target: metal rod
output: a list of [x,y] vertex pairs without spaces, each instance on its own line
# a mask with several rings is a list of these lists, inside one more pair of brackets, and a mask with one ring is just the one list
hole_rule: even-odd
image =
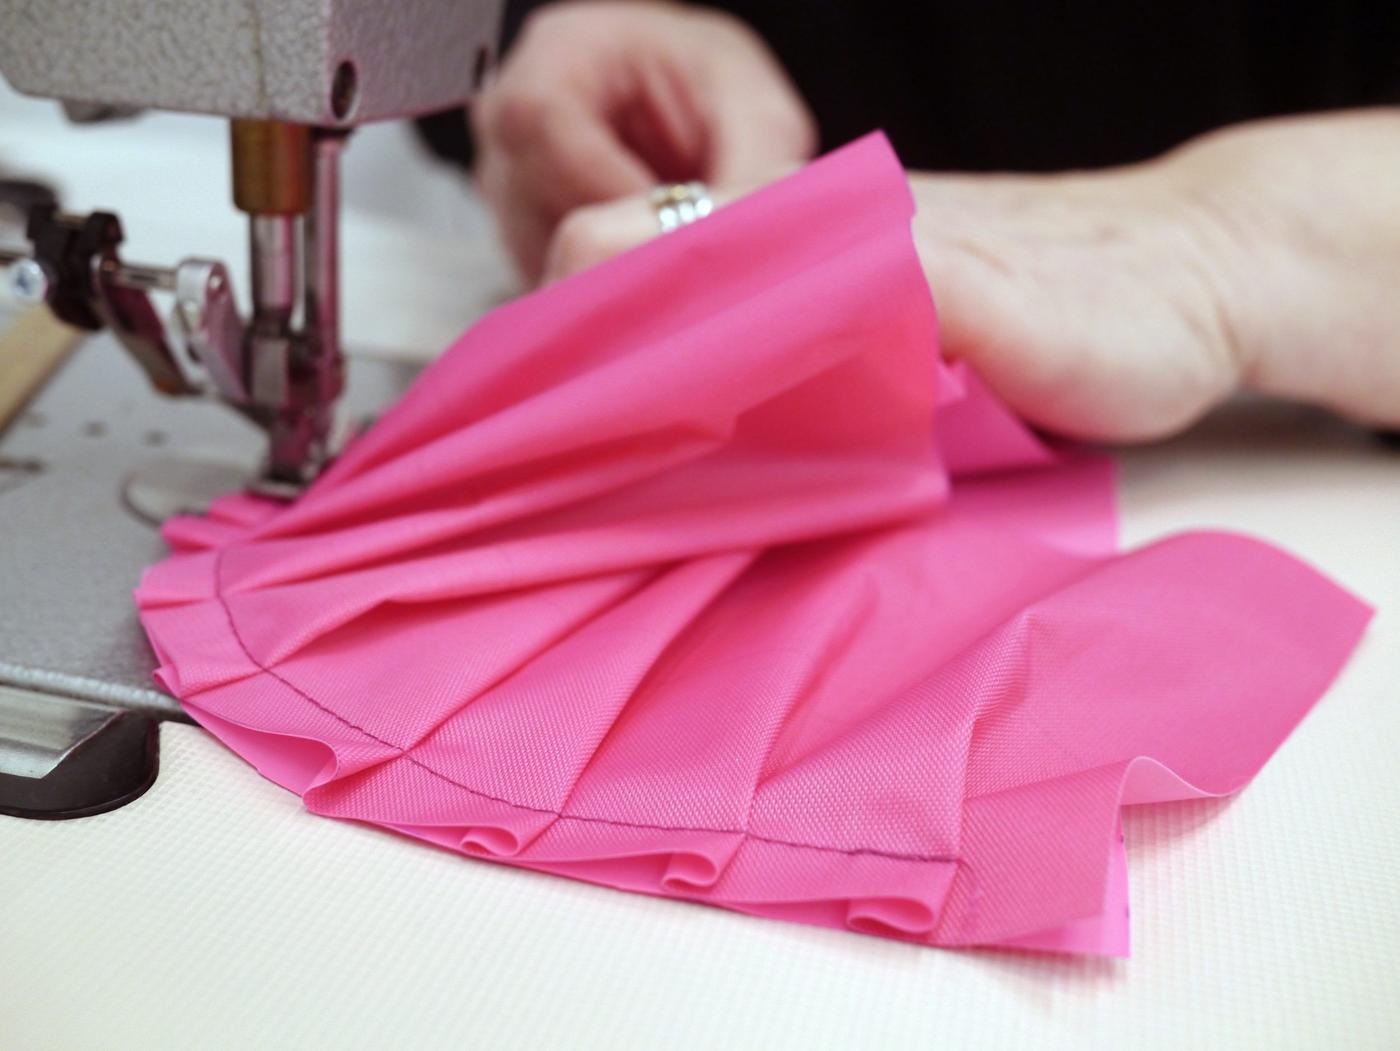
[[[176,270],[171,268],[121,262],[113,262],[105,268],[110,281],[119,287],[143,291],[174,291],[176,282]],[[20,261],[30,259],[32,250],[24,248],[9,248],[0,246],[0,268]]]
[[292,215],[263,213],[250,216],[250,236],[252,255],[252,301],[254,308],[254,320],[272,322],[279,330],[289,323],[296,299],[297,248],[295,237],[296,217]]
[[110,269],[109,277],[113,284],[124,288],[142,291],[176,291],[176,269],[125,263],[115,265]]
[[314,191],[312,208],[307,214],[304,226],[304,319],[322,353],[334,357],[340,354],[339,331],[338,219],[339,207],[339,183],[338,160],[346,138],[344,133],[318,130],[313,138]]

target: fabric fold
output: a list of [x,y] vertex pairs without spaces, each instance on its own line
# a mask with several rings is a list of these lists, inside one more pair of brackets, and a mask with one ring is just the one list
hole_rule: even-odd
[[173,555],[147,571],[135,595],[163,683],[207,729],[319,814],[374,823],[467,856],[760,915],[935,945],[1003,945],[1077,952],[1126,953],[1128,922],[1120,808],[1130,803],[1237,791],[1325,690],[1364,630],[1368,607],[1277,549],[1240,536],[1198,532],[1119,554],[1110,460],[1046,444],[1004,408],[965,365],[939,361],[935,313],[908,230],[914,206],[897,159],[881,136],[870,136],[700,222],[495,312],[471,329],[293,505],[235,494],[164,527]]

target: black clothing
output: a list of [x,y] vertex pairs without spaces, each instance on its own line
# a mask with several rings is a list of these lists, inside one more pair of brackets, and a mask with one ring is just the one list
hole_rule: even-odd
[[818,116],[825,148],[837,145],[877,126],[885,129],[908,168],[960,170],[1051,170],[1108,165],[1147,159],[1211,128],[1269,115],[1400,100],[1400,1],[1338,0],[1308,4],[1260,0],[1076,0],[975,0],[897,4],[753,1],[720,4],[741,15],[769,40]]
[[[1209,129],[1267,115],[1400,101],[1400,0],[1331,0],[1309,4],[1259,0],[945,0],[893,3],[828,0],[719,0],[713,5],[737,14],[766,38],[818,117],[825,150],[882,127],[909,168],[952,170],[1053,170],[1144,160]],[[460,159],[467,141],[456,116],[427,122]],[[506,47],[537,2],[514,0],[507,5]]]

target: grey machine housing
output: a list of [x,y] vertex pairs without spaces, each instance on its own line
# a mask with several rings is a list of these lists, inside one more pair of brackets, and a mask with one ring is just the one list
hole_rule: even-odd
[[338,127],[440,110],[469,100],[494,59],[501,23],[503,0],[53,0],[0,0],[0,72],[17,91],[104,111],[147,108]]

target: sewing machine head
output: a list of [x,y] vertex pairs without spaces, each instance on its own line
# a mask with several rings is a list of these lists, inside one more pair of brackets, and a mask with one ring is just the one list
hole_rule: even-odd
[[[226,266],[216,260],[190,258],[170,267],[135,265],[120,259],[121,225],[110,212],[74,217],[43,206],[30,210],[27,250],[0,249],[14,292],[26,299],[46,302],[60,318],[83,329],[111,328],[163,393],[215,396],[260,425],[269,437],[265,482],[300,487],[326,462],[334,405],[344,382],[338,323],[337,157],[351,128],[364,122],[436,111],[466,102],[479,86],[495,54],[503,0],[202,0],[174,4],[149,0],[0,0],[0,73],[21,93],[59,99],[76,120],[151,108],[214,114],[230,119],[235,204],[250,217],[250,317],[239,315]],[[174,295],[168,324],[163,322],[150,297],[157,292]]]

